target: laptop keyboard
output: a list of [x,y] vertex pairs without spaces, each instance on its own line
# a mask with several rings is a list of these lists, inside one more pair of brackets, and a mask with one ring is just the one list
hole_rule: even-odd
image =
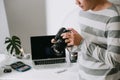
[[46,60],[38,61],[34,61],[35,65],[39,65],[50,64],[63,63],[67,61],[64,59],[59,59],[57,60]]

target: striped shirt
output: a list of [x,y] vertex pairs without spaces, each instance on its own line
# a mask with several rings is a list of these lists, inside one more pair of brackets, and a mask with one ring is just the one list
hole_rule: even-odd
[[99,11],[90,11],[92,10],[86,11],[80,11],[79,14],[80,18],[79,19],[79,26],[81,30],[81,34],[84,40],[82,42],[79,46],[80,51],[79,52],[78,60],[79,68],[79,80],[120,80],[120,15],[117,9],[120,6],[112,4],[112,6],[106,9]]

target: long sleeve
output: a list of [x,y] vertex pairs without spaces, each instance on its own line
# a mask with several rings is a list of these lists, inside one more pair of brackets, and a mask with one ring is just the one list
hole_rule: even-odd
[[107,24],[107,29],[105,33],[107,40],[107,44],[102,44],[90,43],[87,49],[88,49],[89,53],[89,55],[98,60],[99,61],[101,61],[108,65],[109,65],[113,68],[114,67],[120,67],[120,17],[116,16],[117,17],[112,17],[110,20],[108,26]]

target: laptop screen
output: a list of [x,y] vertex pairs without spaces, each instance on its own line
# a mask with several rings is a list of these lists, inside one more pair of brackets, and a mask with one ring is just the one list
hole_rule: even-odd
[[52,42],[51,44],[51,39],[55,37],[54,35],[50,35],[48,36],[33,36],[30,38],[31,44],[31,48],[32,60],[48,59],[53,58],[61,58],[65,57],[65,49],[63,54],[59,56],[55,55],[56,54],[52,48],[50,47],[54,44]]

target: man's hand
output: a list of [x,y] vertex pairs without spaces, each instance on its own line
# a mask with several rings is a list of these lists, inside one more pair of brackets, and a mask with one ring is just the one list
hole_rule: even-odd
[[55,39],[53,38],[51,41],[51,43],[56,43]]
[[[72,28],[67,29],[71,31],[70,32],[62,33],[61,35],[64,40],[65,38],[65,43],[67,43],[67,46],[74,46],[72,45],[78,46],[83,38],[82,37],[77,31]],[[54,40],[53,41],[54,43]]]

